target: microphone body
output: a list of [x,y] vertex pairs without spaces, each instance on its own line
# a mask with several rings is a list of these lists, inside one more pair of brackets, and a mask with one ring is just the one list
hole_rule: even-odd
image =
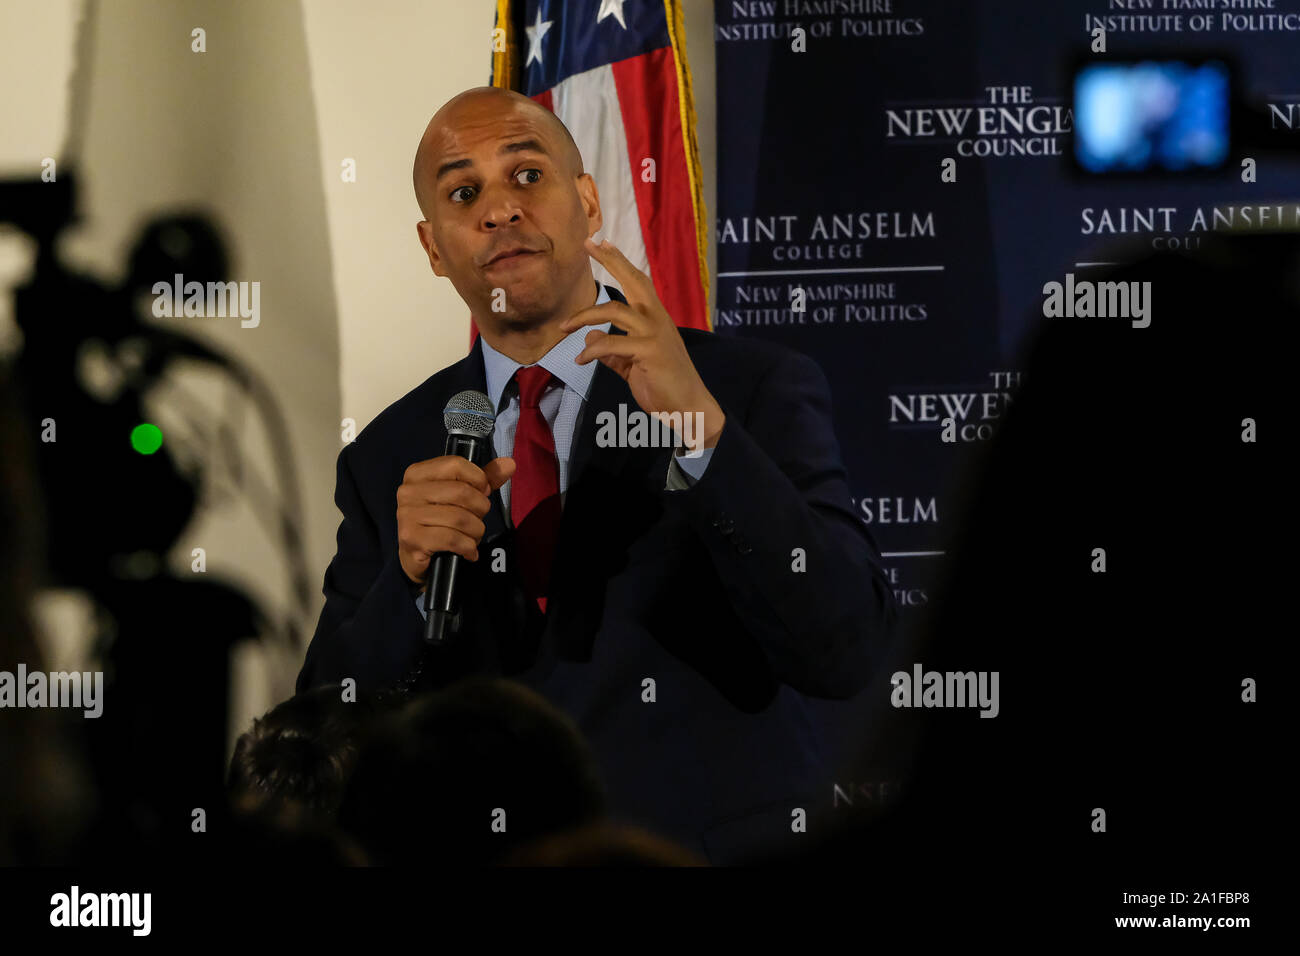
[[[447,430],[445,454],[460,456],[481,467],[489,460],[494,419],[486,396],[480,392],[460,392],[450,400],[444,413]],[[426,615],[424,639],[427,644],[441,644],[459,628],[458,582],[462,576],[462,565],[467,562],[460,554],[452,552],[436,552],[431,558],[427,573],[423,607]]]

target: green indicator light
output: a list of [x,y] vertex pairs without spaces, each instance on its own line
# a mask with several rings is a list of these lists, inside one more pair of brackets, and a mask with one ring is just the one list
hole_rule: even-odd
[[151,423],[143,423],[134,427],[131,433],[131,445],[139,453],[147,455],[152,454],[160,448],[163,440],[161,429]]

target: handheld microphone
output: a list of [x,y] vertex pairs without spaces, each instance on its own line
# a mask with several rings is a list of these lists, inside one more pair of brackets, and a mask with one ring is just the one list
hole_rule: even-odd
[[[480,467],[490,459],[491,438],[495,423],[494,411],[486,394],[473,390],[466,390],[458,393],[449,400],[444,410],[444,421],[447,432],[445,454],[461,456]],[[427,574],[424,602],[426,617],[424,640],[430,644],[443,644],[449,630],[453,632],[459,628],[459,606],[457,598],[457,582],[463,559],[459,554],[452,552],[437,552],[431,558]]]

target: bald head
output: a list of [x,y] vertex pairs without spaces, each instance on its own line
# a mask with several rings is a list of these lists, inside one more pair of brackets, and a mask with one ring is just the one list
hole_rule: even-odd
[[453,154],[459,152],[465,135],[497,126],[504,127],[512,121],[530,121],[545,132],[555,163],[574,177],[582,176],[584,170],[580,153],[569,131],[554,113],[535,101],[515,91],[490,86],[470,89],[458,94],[444,104],[432,117],[419,143],[413,166],[413,182],[418,204],[426,219],[432,218],[430,198],[440,169],[460,158]]

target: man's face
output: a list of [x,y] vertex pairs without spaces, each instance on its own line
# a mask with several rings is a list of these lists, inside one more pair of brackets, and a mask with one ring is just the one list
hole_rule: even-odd
[[[595,287],[583,240],[602,226],[595,184],[589,174],[578,175],[563,133],[528,106],[487,95],[455,103],[428,134],[423,179],[426,218],[417,228],[435,274],[448,277],[480,323],[499,320],[508,327],[533,327],[572,307],[582,288]],[[498,300],[505,311],[493,311]]]

